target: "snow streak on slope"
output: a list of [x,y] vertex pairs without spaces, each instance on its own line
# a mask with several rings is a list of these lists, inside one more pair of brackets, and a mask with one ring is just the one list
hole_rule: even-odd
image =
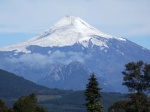
[[[43,33],[27,41],[13,45],[5,47],[0,48],[0,51],[9,51],[16,50],[16,52],[22,52],[31,53],[25,48],[31,45],[37,45],[43,47],[51,47],[58,46],[56,47],[70,46],[76,44],[74,43],[79,43],[83,45],[84,47],[88,47],[89,41],[91,41],[94,45],[106,47],[108,48],[107,44],[99,39],[97,37],[102,37],[106,39],[116,38],[117,39],[121,41],[126,41],[125,39],[121,38],[117,38],[110,35],[104,33],[91,26],[84,21],[78,17],[71,16],[67,16],[65,17],[53,26],[49,29],[51,30],[46,31]],[[96,39],[95,37],[96,36]]]

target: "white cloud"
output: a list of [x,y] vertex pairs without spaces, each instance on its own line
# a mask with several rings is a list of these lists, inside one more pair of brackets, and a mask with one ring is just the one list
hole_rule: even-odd
[[5,59],[9,62],[14,63],[23,63],[28,65],[29,66],[44,66],[46,64],[55,64],[57,63],[68,64],[73,61],[78,61],[84,63],[85,59],[89,59],[91,57],[88,55],[86,55],[81,52],[65,52],[55,51],[55,52],[51,54],[48,56],[37,53],[31,54],[25,54],[21,56],[18,58],[12,57],[14,58],[9,58]]

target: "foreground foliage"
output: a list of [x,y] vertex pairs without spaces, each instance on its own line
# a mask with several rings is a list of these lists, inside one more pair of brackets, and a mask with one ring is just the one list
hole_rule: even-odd
[[43,107],[38,105],[37,102],[37,98],[35,94],[33,93],[27,96],[23,96],[21,97],[17,100],[12,108],[8,108],[2,100],[0,100],[0,112],[47,112],[47,110],[43,108]]
[[8,108],[5,104],[3,100],[0,99],[0,112],[8,112]]
[[144,94],[131,94],[127,97],[131,98],[128,100],[121,100],[116,102],[111,106],[109,107],[108,112],[150,112],[150,102],[148,101],[148,97]]
[[127,95],[127,99],[125,100],[119,101],[113,104],[108,110],[108,112],[150,112],[150,101],[149,94],[148,94],[150,91],[150,64],[142,63],[144,62],[141,61],[137,62],[132,62],[125,65],[126,69],[122,72],[124,76],[124,80],[123,85],[127,86],[129,90],[130,94]]
[[14,104],[13,109],[14,112],[48,112],[41,106],[37,105],[37,98],[35,94],[33,93],[27,96],[20,97],[16,103]]

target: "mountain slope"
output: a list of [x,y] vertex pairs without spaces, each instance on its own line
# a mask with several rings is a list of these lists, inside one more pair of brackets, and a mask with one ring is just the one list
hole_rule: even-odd
[[23,78],[24,77],[16,76],[16,75],[0,69],[0,97],[7,98],[15,98],[20,96],[27,95],[33,92],[39,94],[60,94],[61,92],[61,91],[54,89],[49,89],[43,86],[38,85],[34,83]]
[[[62,88],[66,90],[84,90],[86,89],[86,85],[88,82],[88,80],[90,76],[91,72],[86,66],[79,62],[75,61],[71,62],[70,64],[66,65],[62,65],[62,64],[58,66],[53,70],[52,70],[50,74],[49,74],[45,77],[36,82],[42,85],[46,86],[50,88],[55,88],[53,87],[61,89]],[[108,91],[106,92],[114,91],[112,87],[111,86],[107,84],[107,81],[100,77],[97,77],[98,82],[100,83],[100,87],[103,88],[103,91]]]
[[[85,89],[85,86],[87,82],[87,78],[89,77],[90,73],[90,71],[80,63],[78,62],[71,62],[70,64],[66,66],[67,65],[60,65],[53,70],[52,69],[51,73],[44,78],[39,81],[37,81],[41,84],[49,87],[52,88],[56,87],[57,88],[70,89],[77,90],[81,90]],[[75,80],[72,80],[73,79]],[[81,83],[78,83],[79,82]]]
[[[124,65],[129,62],[142,60],[147,63],[150,63],[149,56],[150,58],[150,50],[144,48],[126,39],[122,38],[118,38],[104,33],[89,25],[89,24],[77,17],[71,16],[65,17],[53,26],[47,31],[22,43],[20,43],[13,45],[0,48],[0,68],[6,70],[10,71],[25,78],[36,82],[48,76],[52,73],[58,72],[56,68],[60,65],[64,65],[66,66],[73,61],[77,61],[85,65],[90,71],[95,73],[99,77],[105,79],[108,85],[110,85],[117,91],[121,92],[126,90],[122,86],[122,78],[123,78],[121,73],[124,69]],[[58,83],[62,84],[62,87],[65,88],[63,84],[63,78],[61,76],[60,78],[61,81],[53,80],[57,86],[57,82]],[[85,80],[78,80],[78,83],[80,84]],[[69,82],[75,82],[74,78],[70,78],[72,81]],[[62,75],[65,75],[64,71]]]

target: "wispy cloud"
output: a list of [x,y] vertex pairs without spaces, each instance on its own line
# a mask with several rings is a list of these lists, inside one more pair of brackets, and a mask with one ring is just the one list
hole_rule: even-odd
[[[140,34],[149,33],[150,35],[150,13],[149,15],[150,9],[150,1],[148,0],[141,1],[141,0],[107,0],[52,0],[1,0],[0,3],[0,32],[23,32],[38,33],[46,29],[52,25],[64,16],[67,15],[71,15],[78,16],[99,29],[105,30],[105,32],[111,33],[115,35],[120,37],[123,34]],[[141,27],[134,27],[137,25],[141,25]],[[113,33],[111,28],[114,28]],[[125,30],[128,29],[130,30]]]
[[37,53],[31,54],[25,54],[21,56],[18,58],[7,58],[6,60],[10,63],[23,63],[27,65],[28,66],[43,66],[47,64],[55,64],[57,63],[68,64],[73,61],[78,61],[84,63],[85,59],[89,59],[90,57],[90,55],[86,55],[81,52],[65,52],[55,51],[55,52],[51,54],[48,56]]

